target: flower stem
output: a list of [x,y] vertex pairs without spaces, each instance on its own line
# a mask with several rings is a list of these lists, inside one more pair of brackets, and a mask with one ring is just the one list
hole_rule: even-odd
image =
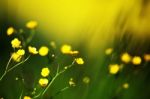
[[[53,77],[51,81],[48,85],[44,90],[41,95],[43,96],[47,91],[52,84],[58,76],[65,72],[67,70],[65,69],[64,69],[59,72],[59,67],[58,65],[56,75]],[[75,61],[75,59],[68,67],[67,65],[68,69],[72,67],[74,65]],[[64,90],[67,88],[63,89]]]

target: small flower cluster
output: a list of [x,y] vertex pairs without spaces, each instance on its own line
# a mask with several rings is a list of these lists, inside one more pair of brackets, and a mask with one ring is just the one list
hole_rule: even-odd
[[[144,62],[150,62],[150,54],[144,54],[143,56],[143,60],[142,57],[137,55],[138,56],[133,56],[128,53],[129,52],[125,52],[121,54],[120,59],[120,61],[123,63],[119,64],[115,63],[116,64],[110,64],[109,67],[109,73],[113,75],[115,75],[119,73],[123,68],[124,65],[128,64],[132,64],[133,66],[137,66],[141,65],[144,60],[146,61]],[[112,55],[113,53],[113,48],[109,48],[105,50],[105,54],[108,55]],[[122,87],[122,88],[127,89],[129,88],[129,82],[128,84],[127,82],[123,84]]]
[[[6,31],[7,36],[13,36],[13,34],[15,34],[13,39],[12,39],[10,44],[11,44],[13,51],[9,60],[7,64],[6,69],[3,75],[1,76],[0,81],[5,77],[7,73],[14,69],[28,60],[31,55],[39,55],[42,57],[44,57],[49,58],[50,52],[49,54],[50,50],[49,47],[44,45],[42,46],[38,49],[34,46],[33,47],[30,43],[33,38],[34,34],[34,32],[33,32],[38,25],[39,24],[35,21],[31,21],[27,22],[26,25],[25,25],[27,29],[32,30],[30,35],[27,38],[23,36],[24,31],[19,31],[13,27],[8,27],[7,31]],[[83,65],[84,63],[84,62],[83,58],[79,57],[78,58],[79,52],[80,51],[74,50],[73,51],[71,45],[65,44],[61,46],[60,51],[64,54],[76,56],[77,57],[73,57],[74,59],[72,63],[70,65],[66,66],[61,70],[59,70],[59,66],[58,66],[56,74],[53,76],[52,77],[51,72],[49,68],[50,67],[43,67],[40,72],[41,78],[39,78],[38,83],[42,89],[38,95],[35,94],[37,94],[35,90],[34,89],[34,93],[31,95],[33,96],[27,95],[22,95],[25,93],[22,93],[20,97],[24,99],[41,98],[47,91],[52,84],[58,76],[62,74],[67,70],[73,66],[74,64],[75,63],[79,65]],[[75,87],[76,85],[75,81],[73,78],[70,78],[69,82],[68,80],[68,86],[62,90],[66,89],[65,90],[69,88],[70,87]],[[90,81],[90,79],[88,77],[84,77],[83,80],[84,83],[88,84]],[[52,48],[56,49],[56,45],[54,41],[53,41],[49,44],[53,47]],[[15,65],[9,68],[9,64],[10,66],[12,59],[15,63]],[[16,77],[15,81],[16,79],[16,81],[21,80],[17,77]],[[53,54],[50,56],[54,57],[55,55]],[[37,90],[39,89],[35,87],[36,91]],[[28,56],[27,58],[25,57]],[[22,79],[24,80],[23,77]]]

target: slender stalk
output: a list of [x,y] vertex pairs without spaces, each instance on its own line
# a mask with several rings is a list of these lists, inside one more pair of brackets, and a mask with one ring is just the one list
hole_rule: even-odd
[[35,30],[32,30],[30,35],[27,39],[26,41],[26,45],[28,45],[32,40],[35,34]]
[[7,72],[7,70],[12,59],[12,54],[8,61],[4,72],[0,78],[0,82],[6,74]]
[[30,57],[29,55],[26,59],[20,62],[9,69],[6,71],[9,72],[11,71],[20,65],[26,62]]
[[[59,72],[59,66],[58,66],[56,74],[52,79],[50,83],[48,85],[44,90],[41,95],[43,96],[47,91],[52,84],[58,76],[65,72],[67,70],[65,69],[64,69]],[[72,64],[68,66],[67,65],[68,69],[72,67],[75,61],[75,60],[71,63]]]
[[26,62],[30,57],[29,55],[26,59],[13,66],[12,66],[9,70],[8,67],[11,61],[11,57],[9,60],[6,67],[5,71],[1,77],[0,76],[0,81],[5,77],[7,73],[18,67],[20,65]]

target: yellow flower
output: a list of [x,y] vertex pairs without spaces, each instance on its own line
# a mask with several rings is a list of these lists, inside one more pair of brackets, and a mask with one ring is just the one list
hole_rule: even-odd
[[122,53],[121,60],[125,63],[129,63],[131,61],[131,57],[128,53],[124,53],[123,55]]
[[50,72],[49,68],[42,68],[41,74],[43,77],[47,77],[48,76]]
[[128,89],[129,88],[129,84],[128,83],[124,83],[123,86],[124,89]]
[[74,55],[79,53],[79,51],[70,51],[69,54]]
[[39,85],[43,87],[46,87],[47,86],[49,81],[48,80],[47,78],[42,78],[40,79],[39,80]]
[[150,54],[145,54],[144,57],[145,61],[150,61]]
[[14,38],[11,42],[12,47],[15,48],[20,48],[21,46],[21,42],[18,38]]
[[113,49],[111,48],[109,48],[105,50],[105,54],[108,55],[110,55],[113,51]]
[[30,29],[33,29],[37,27],[38,23],[35,21],[29,21],[28,23],[27,21],[26,27]]
[[25,50],[23,49],[19,49],[16,53],[21,56],[23,56],[25,54]]
[[64,54],[69,54],[71,52],[72,48],[70,45],[64,44],[61,48],[61,52]]
[[140,56],[135,56],[134,58],[133,56],[132,63],[135,65],[140,65],[142,61],[142,60]]
[[42,46],[39,50],[39,55],[44,56],[46,56],[47,55],[49,51],[48,47],[44,46]]
[[111,64],[113,65],[109,65],[109,73],[112,74],[117,74],[119,72],[120,66],[117,64]]
[[70,78],[69,83],[70,86],[72,87],[76,86],[75,82],[74,82],[73,78]]
[[22,99],[31,99],[31,97],[29,96],[24,96],[24,98]]
[[90,83],[90,78],[86,76],[87,77],[84,77],[82,81],[86,84]]
[[31,46],[29,46],[28,49],[29,53],[34,54],[38,54],[38,52],[36,48]]
[[7,34],[8,36],[12,35],[15,31],[16,30],[12,27],[9,27],[7,30]]
[[84,64],[84,60],[81,58],[76,58],[75,60],[77,64],[81,65]]
[[22,56],[18,54],[15,52],[13,53],[12,54],[12,59],[16,62],[20,62],[22,57]]

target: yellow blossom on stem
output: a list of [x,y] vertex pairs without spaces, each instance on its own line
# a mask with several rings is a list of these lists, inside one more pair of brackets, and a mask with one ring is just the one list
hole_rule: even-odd
[[13,53],[12,54],[12,59],[16,62],[20,62],[22,57],[22,56],[18,54],[15,52]]
[[64,54],[70,54],[70,53],[72,49],[73,48],[69,45],[65,44],[61,47],[61,52]]
[[35,21],[30,21],[26,23],[26,27],[30,29],[33,29],[37,27],[38,23]]
[[31,97],[29,96],[24,96],[24,98],[22,99],[31,99]]
[[19,49],[16,53],[21,56],[23,56],[25,54],[25,50],[23,49]]
[[81,58],[76,58],[75,60],[77,64],[81,65],[84,64],[84,60]]
[[76,86],[75,82],[74,82],[73,78],[70,78],[69,83],[70,86],[72,87]]
[[15,48],[20,48],[21,46],[21,42],[18,38],[14,38],[11,42],[12,47]]
[[50,73],[50,72],[49,68],[42,68],[41,74],[43,77],[47,77]]
[[132,63],[135,65],[140,65],[142,61],[141,57],[139,56],[134,56],[132,60]]
[[15,31],[16,30],[12,27],[9,27],[7,30],[7,34],[8,36],[12,35]]
[[82,81],[86,84],[90,83],[90,78],[86,76],[85,76]]
[[39,85],[43,87],[46,87],[47,86],[49,81],[48,80],[47,78],[40,78],[39,81]]
[[129,84],[128,83],[124,83],[122,87],[125,89],[128,89],[129,88]]
[[108,55],[110,55],[113,51],[113,49],[111,48],[109,48],[105,50],[105,54]]
[[131,60],[131,56],[127,53],[123,53],[121,57],[122,62],[127,63],[129,63]]
[[44,56],[48,55],[49,49],[48,47],[44,46],[42,46],[39,50],[39,55]]
[[120,68],[121,67],[117,64],[111,64],[113,65],[109,65],[109,73],[112,74],[117,74],[119,72]]
[[28,49],[29,53],[34,54],[38,54],[38,52],[36,48],[31,46],[29,46]]

